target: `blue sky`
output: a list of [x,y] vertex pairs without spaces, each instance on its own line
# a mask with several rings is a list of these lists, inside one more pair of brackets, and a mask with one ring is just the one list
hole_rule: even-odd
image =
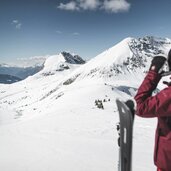
[[62,51],[68,51],[76,53],[83,57],[85,59],[89,59],[96,56],[98,54],[114,45],[126,37],[142,37],[147,35],[151,35],[159,37],[166,37],[171,38],[171,16],[170,11],[171,1],[169,0],[120,0],[0,0],[0,62],[9,62],[17,59],[18,58],[24,58],[58,53]]

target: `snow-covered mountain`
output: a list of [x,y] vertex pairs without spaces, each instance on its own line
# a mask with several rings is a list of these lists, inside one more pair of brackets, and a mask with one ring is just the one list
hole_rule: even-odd
[[[54,171],[58,170],[62,171],[73,170],[77,171],[90,170],[94,171],[117,170],[118,162],[118,151],[117,140],[118,134],[115,128],[118,121],[118,115],[115,103],[116,97],[124,100],[128,99],[132,99],[143,78],[149,67],[152,58],[156,55],[167,55],[168,51],[171,47],[171,40],[167,39],[150,37],[146,37],[138,39],[132,38],[127,38],[89,61],[85,63],[79,56],[72,55],[65,52],[48,57],[45,62],[42,70],[34,75],[29,77],[22,81],[9,85],[0,84],[0,162],[0,170],[6,171],[10,170],[23,171],[27,170],[32,171],[36,170],[47,171]],[[134,137],[134,157],[136,161],[133,158],[133,170],[145,171],[150,171],[155,169],[153,165],[153,147],[155,126],[156,122],[154,119],[150,120],[135,118]],[[96,102],[98,100],[102,102],[104,109],[97,108]],[[162,84],[157,88],[162,89]]]
[[[13,76],[21,78],[19,79],[24,79],[28,77],[34,75],[43,69],[45,64],[45,65],[49,65],[44,63],[47,63],[50,61],[48,58],[52,58],[52,56],[48,55],[44,56],[37,56],[28,58],[24,58],[18,59],[18,64],[6,64],[4,63],[0,64],[0,74],[12,75]],[[56,70],[63,71],[61,70],[69,69],[66,63],[65,65],[64,62],[71,64],[84,64],[85,62],[81,57],[77,55],[73,55],[67,52],[62,52],[61,55],[63,59],[61,59],[59,66],[55,66],[57,67]],[[51,59],[52,63],[51,62],[50,66],[51,68],[51,65],[57,65],[59,59],[56,60],[58,61],[52,61]],[[53,55],[53,57],[56,56],[58,55]],[[63,61],[63,65],[62,63]]]
[[167,56],[167,54],[171,46],[171,40],[167,39],[150,37],[145,37],[137,39],[133,38],[127,38],[122,41],[116,45],[100,54],[90,61],[85,65],[81,67],[79,71],[77,71],[77,76],[78,74],[85,78],[87,76],[92,77],[111,77],[116,76],[121,74],[125,74],[129,73],[134,72],[138,69],[139,73],[139,69],[143,72],[147,71],[151,62],[152,57],[156,56],[157,55],[162,55]]

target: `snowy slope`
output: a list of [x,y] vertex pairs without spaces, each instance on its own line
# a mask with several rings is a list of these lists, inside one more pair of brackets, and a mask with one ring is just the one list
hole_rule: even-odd
[[[72,72],[83,64],[72,64],[67,61],[62,53],[58,54],[60,55],[54,55],[49,57],[46,61],[42,70],[33,76],[31,76],[24,80],[20,82],[13,84],[11,87],[2,85],[2,87],[5,87],[5,89],[2,88],[2,92],[0,98],[3,104],[9,104],[10,106],[14,106],[17,110],[19,112],[26,110],[32,105],[37,104],[40,100],[40,102],[48,97],[56,91],[61,87],[60,82],[60,81]],[[60,89],[62,95],[62,88],[61,90]]]
[[160,55],[167,56],[167,54],[171,46],[171,41],[168,40],[170,39],[162,39],[150,37],[146,37],[141,39],[127,38],[122,41],[116,45],[102,53],[97,56],[81,67],[72,74],[69,79],[74,80],[78,79],[93,78],[95,77],[95,79],[100,78],[109,80],[113,80],[117,78],[116,76],[122,75],[123,76],[128,74],[134,75],[135,73],[138,74],[146,73],[147,72],[151,62],[153,56]]
[[[124,100],[133,98],[149,66],[153,56],[159,54],[167,54],[168,50],[171,46],[171,41],[168,39],[158,39],[150,37],[140,39],[128,38],[94,58],[86,63],[75,62],[78,58],[72,55],[68,58],[62,53],[49,57],[44,64],[44,69],[35,75],[15,84],[7,85],[0,84],[0,161],[0,170],[7,171],[13,170],[16,171],[54,171],[58,170],[63,171],[68,171],[72,170],[77,171],[108,171],[117,170],[118,162],[118,151],[117,140],[118,134],[116,130],[116,125],[118,121],[118,115],[115,103],[116,97]],[[154,135],[156,119],[142,119],[136,117],[134,131],[134,147],[133,170],[145,171],[150,171],[156,169],[153,165],[153,153]],[[104,110],[98,108],[95,104],[95,100],[103,100]]]

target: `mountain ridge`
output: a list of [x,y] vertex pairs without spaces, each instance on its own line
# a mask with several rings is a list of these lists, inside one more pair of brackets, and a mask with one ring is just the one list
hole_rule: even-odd
[[[162,38],[155,38],[151,36],[147,36],[147,37],[137,39],[130,37],[127,38],[123,40],[114,46],[105,51],[98,55],[76,70],[69,79],[73,79],[76,80],[76,78],[80,77],[84,78],[88,76],[89,77],[96,77],[111,78],[119,75],[120,74],[126,74],[134,72],[140,72],[145,73],[147,72],[151,62],[152,58],[157,55],[162,55],[166,57],[171,47],[171,40],[167,38],[166,39]],[[149,42],[153,42],[152,44]]]
[[[18,77],[22,79],[26,79],[27,77],[32,76],[43,70],[43,69],[61,71],[69,69],[69,67],[67,64],[79,65],[83,64],[87,61],[85,61],[78,55],[73,55],[68,52],[66,52],[64,51],[59,54],[50,56],[40,57],[35,57],[29,58],[27,62],[32,63],[31,60],[36,60],[36,61],[40,59],[41,60],[40,63],[37,63],[37,62],[32,65],[25,64],[24,66],[18,65],[20,66],[15,65],[5,64],[6,63],[0,64],[0,74],[12,75]],[[49,71],[49,73],[44,73],[44,75],[48,75],[52,72]],[[26,59],[21,59],[24,61],[26,61],[27,61]],[[50,69],[47,69],[48,68]]]

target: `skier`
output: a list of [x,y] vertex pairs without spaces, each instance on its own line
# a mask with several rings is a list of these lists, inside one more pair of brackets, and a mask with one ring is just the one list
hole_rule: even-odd
[[164,89],[157,94],[153,96],[152,97],[152,93],[156,88],[162,76],[163,71],[162,69],[165,63],[168,62],[169,69],[171,72],[171,49],[168,54],[168,60],[163,56],[157,56],[153,58],[149,71],[146,76],[144,80],[139,88],[135,98],[137,105],[136,114],[141,117],[151,118],[156,117],[158,118],[158,122],[156,131],[155,142],[154,158],[154,162],[157,167],[157,171],[171,171],[171,82],[164,82],[162,83],[167,84],[168,87]]

